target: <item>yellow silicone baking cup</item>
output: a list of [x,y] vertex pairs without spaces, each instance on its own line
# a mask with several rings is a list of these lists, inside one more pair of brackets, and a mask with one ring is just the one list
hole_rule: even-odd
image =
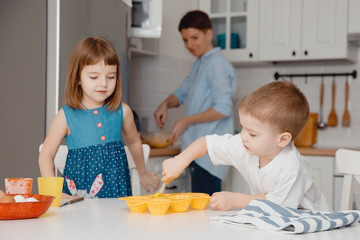
[[171,205],[172,209],[176,212],[184,212],[188,211],[189,208],[192,200],[192,196],[184,193],[185,194],[178,194],[169,196],[169,198],[171,201]]
[[126,202],[128,206],[130,211],[134,213],[144,213],[147,207],[147,203],[145,202],[141,202],[137,200],[130,200],[126,201]]
[[167,213],[171,203],[170,199],[162,198],[154,198],[147,201],[147,205],[149,209],[150,214],[155,215],[163,215]]
[[209,203],[210,197],[208,194],[198,193],[199,194],[194,194],[194,197],[191,202],[191,207],[195,209],[202,210],[206,208]]
[[209,202],[210,196],[204,193],[176,193],[172,194],[151,195],[139,196],[134,196],[124,197],[118,198],[126,201],[130,211],[134,213],[144,213],[148,206],[150,214],[155,215],[162,215],[167,214],[170,206],[176,212],[184,212],[188,211],[190,206],[195,209],[202,210],[206,208]]

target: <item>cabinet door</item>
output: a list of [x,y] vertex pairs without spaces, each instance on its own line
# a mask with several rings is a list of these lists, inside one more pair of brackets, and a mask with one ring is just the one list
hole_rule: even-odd
[[347,12],[348,0],[303,0],[303,16],[302,54],[304,59],[322,59],[345,58],[347,55]]
[[334,190],[334,157],[324,156],[305,156],[309,161],[309,163],[311,167],[313,179],[315,184],[322,192],[325,196],[327,200],[330,207],[334,208],[333,199],[334,201],[334,194],[333,196]]
[[259,5],[259,60],[272,61],[299,59],[300,58],[301,42],[301,0],[260,0]]
[[208,13],[212,21],[213,27],[213,42],[214,46],[219,46],[223,49],[223,53],[230,62],[250,62],[258,59],[258,0],[199,0],[199,8]]

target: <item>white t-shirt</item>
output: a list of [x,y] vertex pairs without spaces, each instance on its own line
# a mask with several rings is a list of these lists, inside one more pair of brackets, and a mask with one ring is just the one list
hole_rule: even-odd
[[227,134],[222,136],[216,135],[212,135],[206,136],[207,147],[210,158],[214,165],[232,165],[238,170],[250,186],[250,190],[252,195],[266,194],[266,199],[287,207],[298,208],[321,211],[332,211],[324,196],[315,185],[312,178],[310,168],[306,158],[299,153],[293,143],[286,146],[272,161],[259,170],[259,157],[251,155],[246,151],[242,142],[240,134],[234,135]]

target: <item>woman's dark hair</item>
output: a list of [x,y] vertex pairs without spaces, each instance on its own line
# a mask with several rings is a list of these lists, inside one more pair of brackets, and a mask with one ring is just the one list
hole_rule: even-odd
[[187,12],[180,21],[178,28],[178,29],[181,33],[182,29],[185,29],[190,28],[194,28],[198,29],[202,31],[205,31],[209,29],[212,29],[212,24],[210,19],[208,15],[204,12],[197,10],[192,10],[194,11]]

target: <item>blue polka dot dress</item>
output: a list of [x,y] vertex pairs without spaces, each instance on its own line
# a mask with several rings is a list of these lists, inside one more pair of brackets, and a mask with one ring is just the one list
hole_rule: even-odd
[[128,196],[132,195],[129,169],[122,139],[122,130],[123,116],[122,105],[114,112],[108,110],[106,105],[99,108],[82,110],[83,109],[73,109],[66,105],[63,109],[65,113],[67,124],[70,130],[70,134],[65,137],[66,142],[69,150],[63,175],[66,181],[64,181],[63,192],[71,195],[75,194],[76,190],[85,190],[87,193],[100,198],[114,198]]

